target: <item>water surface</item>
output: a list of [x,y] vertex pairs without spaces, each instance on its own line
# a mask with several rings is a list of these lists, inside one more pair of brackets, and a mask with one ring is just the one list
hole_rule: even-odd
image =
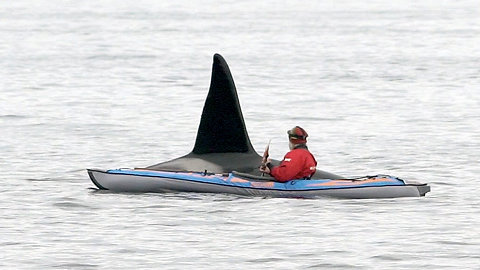
[[[476,1],[326,1],[277,1],[199,1],[177,2],[147,1],[17,1],[5,3],[0,11],[0,159],[3,188],[0,192],[1,269],[247,269],[478,269],[480,260],[479,219],[480,104],[480,49],[480,12]],[[309,146],[322,169],[350,177],[383,173],[431,184],[432,190],[425,198],[367,200],[250,198],[217,194],[119,194],[95,190],[84,168],[113,168],[146,166],[184,155],[192,149],[209,83],[213,53],[221,53],[229,63],[237,88],[246,124],[254,147],[261,152],[271,138],[271,156],[279,160],[288,149],[285,131],[298,124],[310,133]]]

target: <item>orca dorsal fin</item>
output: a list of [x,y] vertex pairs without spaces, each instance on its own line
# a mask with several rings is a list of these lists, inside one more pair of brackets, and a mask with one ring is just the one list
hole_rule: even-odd
[[213,58],[213,62],[211,80],[209,91],[203,110],[194,148],[191,153],[200,154],[235,152],[250,153],[256,153],[251,143],[247,132],[236,89],[229,67],[223,57],[216,53]]

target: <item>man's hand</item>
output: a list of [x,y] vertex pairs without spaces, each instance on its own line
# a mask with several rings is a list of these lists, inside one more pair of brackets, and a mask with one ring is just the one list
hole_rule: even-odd
[[271,163],[270,162],[270,159],[268,159],[266,163],[261,165],[260,168],[259,167],[260,172],[268,174],[270,174],[270,170],[267,164]]

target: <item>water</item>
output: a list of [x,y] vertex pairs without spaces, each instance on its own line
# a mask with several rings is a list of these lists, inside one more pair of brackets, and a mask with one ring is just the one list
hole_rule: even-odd
[[[9,1],[0,8],[0,177],[1,181],[0,264],[1,269],[266,269],[480,269],[479,191],[480,90],[480,11],[476,1],[345,1],[177,1]],[[431,184],[432,190],[426,197],[379,200],[295,199],[249,198],[219,194],[117,194],[95,190],[84,169],[146,166],[186,154],[192,149],[209,83],[213,53],[221,53],[228,62],[235,79],[247,127],[254,147],[261,152],[271,138],[271,156],[279,160],[287,150],[285,131],[295,125],[302,125],[310,134],[309,148],[316,156],[321,169],[348,176],[384,173]]]

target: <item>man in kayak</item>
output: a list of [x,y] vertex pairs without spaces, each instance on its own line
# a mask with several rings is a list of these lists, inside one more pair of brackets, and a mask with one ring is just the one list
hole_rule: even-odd
[[286,182],[295,179],[310,179],[315,172],[317,163],[315,159],[308,149],[306,145],[308,134],[304,129],[298,126],[296,126],[287,132],[289,139],[289,147],[291,151],[285,155],[279,166],[273,166],[268,160],[265,165],[260,167],[261,172],[269,174],[280,182]]

